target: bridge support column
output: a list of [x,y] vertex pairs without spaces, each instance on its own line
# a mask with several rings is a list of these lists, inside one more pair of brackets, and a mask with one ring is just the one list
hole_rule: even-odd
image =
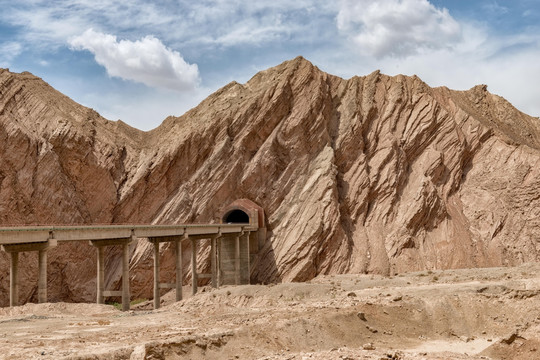
[[105,267],[104,260],[104,247],[98,245],[97,250],[97,279],[96,283],[97,291],[97,296],[96,300],[97,304],[104,304],[104,281],[105,275],[104,277],[105,272],[104,265]]
[[215,236],[211,238],[211,249],[210,253],[211,265],[211,284],[213,288],[217,288],[217,276],[216,255],[216,243],[217,237]]
[[178,301],[182,300],[182,288],[183,282],[182,259],[182,248],[181,239],[177,239],[175,242],[176,248],[176,301]]
[[129,276],[129,242],[125,242],[122,246],[123,255],[122,258],[122,310],[127,312],[130,308],[130,299]]
[[153,294],[154,298],[153,303],[154,301],[154,309],[158,309],[160,306],[160,300],[159,279],[160,275],[159,266],[160,261],[159,258],[160,254],[159,253],[159,241],[155,241],[153,242],[154,250],[154,283]]
[[19,277],[18,270],[19,252],[38,251],[38,302],[43,303],[47,301],[47,259],[46,252],[48,248],[56,246],[57,244],[56,240],[50,238],[46,241],[28,243],[8,244],[2,245],[2,249],[6,252],[10,253],[11,260],[10,263],[10,307],[17,306],[19,303]]
[[[176,236],[163,236],[149,237],[148,239],[153,245],[153,259],[154,271],[153,294],[153,299],[154,309],[158,309],[160,306],[160,289],[176,289],[176,301],[182,300],[182,286],[183,282],[182,267],[182,242],[185,238],[185,236],[174,235]],[[176,279],[175,283],[160,283],[160,242],[174,242],[175,246],[175,251]]]
[[42,249],[44,250],[39,250],[38,255],[38,303],[47,303],[47,249]]
[[[129,269],[129,246],[134,237],[130,237],[128,238],[106,239],[94,240],[90,240],[91,245],[97,248],[97,265],[96,296],[96,302],[103,305],[105,297],[114,296],[112,297],[122,296],[122,311],[126,311],[130,309]],[[121,245],[122,247],[122,287],[120,291],[105,291],[105,273],[104,250],[105,246],[114,246]]]
[[235,283],[236,285],[240,285],[241,281],[240,266],[240,236],[236,236],[235,239],[235,259],[234,257],[235,265],[234,264],[235,271]]
[[250,233],[244,233],[241,238],[240,255],[240,262],[241,284],[250,284]]
[[18,295],[18,258],[19,252],[11,252],[10,275],[10,308],[18,305],[19,298]]
[[223,282],[223,270],[221,264],[222,261],[221,258],[222,237],[218,237],[216,240],[216,264],[217,262],[216,269],[217,286],[219,287],[222,286]]
[[247,257],[247,284],[251,284],[251,253],[250,242],[251,242],[250,238],[250,234],[249,233],[246,237],[246,245],[247,251],[246,249]]
[[197,268],[197,244],[196,239],[191,239],[191,259],[192,281],[192,295],[195,295],[197,292],[198,283]]
[[236,285],[249,284],[249,270],[250,266],[249,261],[249,232],[244,231],[234,233],[224,234],[217,239],[217,273],[219,277],[218,284],[220,286],[224,284],[229,285]]

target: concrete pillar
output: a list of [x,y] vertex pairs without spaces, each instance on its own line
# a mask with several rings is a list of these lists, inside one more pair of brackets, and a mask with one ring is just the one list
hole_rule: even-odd
[[217,285],[218,287],[222,286],[223,282],[223,276],[221,262],[221,241],[221,237],[216,238],[216,256],[217,270],[216,268]]
[[240,284],[249,284],[250,280],[249,259],[250,256],[249,251],[249,232],[246,232],[241,236],[240,241]]
[[210,253],[211,263],[211,284],[213,288],[217,288],[217,277],[216,256],[216,242],[217,238],[212,236],[211,241],[211,249]]
[[176,249],[176,301],[178,301],[182,300],[182,286],[183,282],[182,265],[182,248],[181,239],[179,239],[175,241]]
[[97,304],[104,304],[104,295],[103,297],[104,289],[104,247],[98,245],[97,250],[97,279],[96,283],[97,289],[97,298],[96,300]]
[[126,241],[122,246],[123,247],[122,268],[122,310],[127,312],[130,308],[130,300],[129,277],[129,242]]
[[10,307],[17,306],[18,304],[18,252],[11,252],[10,281]]
[[43,249],[38,251],[38,303],[47,303],[47,250]]
[[158,309],[160,306],[160,301],[159,278],[159,272],[160,274],[159,267],[159,255],[160,257],[159,250],[159,241],[154,241],[153,246],[154,244],[154,286],[153,291],[154,301],[153,299],[154,305],[154,309]]
[[245,267],[246,267],[246,271],[245,275],[246,279],[246,284],[250,284],[251,277],[250,256],[250,235],[248,232],[245,236],[245,251],[246,261],[247,263]]
[[237,262],[236,249],[237,239],[240,234],[230,235],[222,236],[220,240],[220,244],[218,247],[219,254],[219,258],[218,262],[220,278],[219,283],[220,286],[224,284],[228,285],[232,285],[236,284],[236,278],[237,270],[236,272]]
[[197,244],[195,239],[192,239],[191,242],[192,251],[191,256],[192,279],[192,293],[194,296],[197,292],[198,281],[197,272]]
[[241,283],[240,266],[240,236],[236,236],[235,239],[235,284],[238,285]]

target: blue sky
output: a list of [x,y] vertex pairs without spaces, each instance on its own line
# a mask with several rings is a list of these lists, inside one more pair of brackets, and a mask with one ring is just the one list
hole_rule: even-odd
[[0,0],[0,66],[16,72],[30,71],[79,103],[93,108],[110,120],[120,119],[140,129],[148,130],[158,126],[167,115],[179,116],[216,90],[231,81],[245,82],[259,71],[301,55],[325,71],[346,78],[356,75],[366,75],[377,69],[387,74],[417,75],[432,86],[444,85],[454,89],[468,89],[477,84],[487,84],[490,91],[506,98],[522,111],[534,116],[540,115],[540,0],[377,0],[346,0],[333,2],[313,0],[276,0],[268,1],[212,0],[190,1],[183,0],[131,1],[105,0],[44,1],[40,0]]

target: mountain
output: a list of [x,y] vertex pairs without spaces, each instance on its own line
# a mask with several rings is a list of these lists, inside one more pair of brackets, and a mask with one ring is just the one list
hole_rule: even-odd
[[[540,120],[520,112],[504,99],[488,92],[486,86],[477,86],[467,91],[432,88],[415,76],[386,76],[377,71],[367,76],[344,79],[325,73],[301,57],[256,74],[247,84],[229,83],[181,117],[168,117],[156,130],[141,132],[120,121],[114,123],[69,99],[32,74],[0,70],[0,220],[1,224],[102,223],[175,223],[216,221],[222,209],[237,198],[249,198],[265,209],[269,239],[256,260],[252,277],[260,282],[308,280],[319,274],[364,273],[394,274],[414,270],[512,265],[540,259]],[[87,245],[71,244],[49,251],[49,293],[52,300],[92,301],[94,297],[95,251]],[[132,285],[134,297],[151,297],[152,272],[151,263],[152,250],[147,242],[140,241],[131,249]],[[28,254],[21,292],[22,300],[35,296],[36,254]],[[120,256],[114,248],[107,256],[107,289],[115,286],[120,278]],[[163,279],[174,277],[173,249],[163,246]],[[8,288],[8,255],[0,253],[0,287]],[[7,292],[2,292],[0,303],[7,303]]]

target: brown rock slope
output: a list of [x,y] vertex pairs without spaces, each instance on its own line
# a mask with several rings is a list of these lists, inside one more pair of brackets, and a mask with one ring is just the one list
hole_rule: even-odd
[[[136,166],[142,148],[138,140],[141,136],[140,132],[122,123],[109,122],[90,109],[83,107],[56,91],[40,79],[28,73],[16,74],[0,69],[0,221],[1,225],[43,224],[114,223],[114,211],[128,177],[127,169]],[[87,256],[94,253],[86,243],[59,246],[49,253],[49,288],[53,299],[89,300],[95,289],[88,282],[93,281],[95,269],[94,259]],[[21,275],[21,303],[30,300],[37,292],[35,283],[37,267],[37,256],[33,253],[22,253],[23,271]],[[0,251],[0,287],[4,290],[8,288],[8,255]],[[3,290],[0,294],[0,303],[5,305],[9,294]]]
[[[31,75],[0,72],[0,218],[3,223],[142,222],[164,223],[214,221],[222,208],[237,198],[250,198],[265,208],[270,239],[260,254],[252,275],[260,281],[302,281],[323,273],[375,272],[384,274],[428,268],[449,268],[506,265],[538,260],[540,252],[540,120],[521,113],[503,99],[478,86],[468,91],[453,91],[446,88],[432,89],[416,77],[386,76],[378,72],[345,80],[323,72],[301,57],[257,74],[247,84],[230,83],[180,118],[168,117],[160,127],[145,134],[120,123],[107,121],[91,110],[76,104]],[[51,281],[58,283],[57,298],[92,299],[95,255],[62,246],[52,252]],[[146,242],[139,242],[132,250],[132,282],[136,296],[151,296],[150,248]],[[170,264],[172,252],[164,246],[164,265]],[[67,270],[71,265],[81,269],[78,279]],[[6,288],[8,279],[6,270],[0,277],[1,287]],[[111,286],[118,280],[118,271],[108,277]],[[108,266],[115,267],[118,263],[113,251]],[[30,286],[25,293],[29,300],[36,289]],[[167,268],[163,277],[172,276],[172,268]],[[5,253],[2,268],[7,269]]]

